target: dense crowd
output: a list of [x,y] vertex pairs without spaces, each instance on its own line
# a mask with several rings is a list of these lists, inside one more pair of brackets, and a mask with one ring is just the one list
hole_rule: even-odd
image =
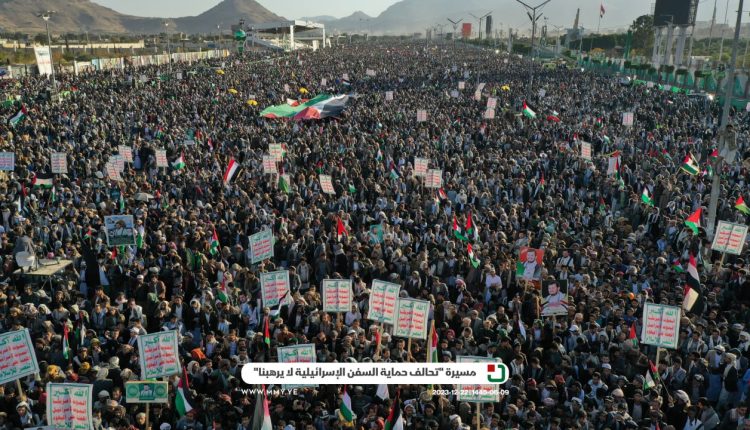
[[[33,77],[3,81],[5,95],[21,96],[2,110],[9,118],[25,105],[28,117],[15,126],[1,125],[0,151],[15,152],[15,169],[0,180],[2,280],[0,287],[0,331],[29,328],[41,372],[0,388],[0,430],[45,426],[46,382],[93,384],[95,429],[146,430],[145,405],[124,402],[124,382],[141,380],[136,337],[176,328],[193,410],[181,417],[171,402],[151,405],[148,420],[152,430],[252,429],[257,397],[239,377],[243,363],[277,361],[277,347],[313,343],[318,362],[427,361],[427,343],[376,333],[378,322],[368,319],[368,300],[373,279],[401,284],[401,296],[431,301],[430,318],[435,323],[440,361],[455,362],[458,356],[496,357],[508,365],[510,378],[497,402],[476,405],[417,385],[390,385],[387,400],[376,395],[376,386],[348,387],[355,419],[345,423],[339,410],[342,387],[328,384],[269,396],[273,429],[382,429],[397,392],[406,429],[748,429],[750,290],[747,257],[711,252],[705,213],[697,236],[683,222],[698,207],[707,208],[713,174],[722,176],[718,219],[746,224],[746,216],[732,206],[747,188],[747,115],[739,110],[730,115],[738,154],[716,171],[687,175],[678,165],[691,152],[705,171],[719,139],[719,104],[645,86],[622,85],[614,76],[567,68],[548,68],[492,51],[412,42],[350,45],[271,57],[258,53],[207,62],[58,76],[65,97],[57,104],[48,100],[48,79]],[[682,314],[678,348],[661,351],[630,338],[633,327],[640,337],[645,302],[682,306],[689,257],[696,259],[701,285],[697,302]],[[262,108],[307,96],[298,90],[352,95],[342,117],[301,122],[260,118]],[[548,291],[516,270],[523,246],[542,250],[541,282],[566,282],[565,315],[541,315]],[[320,286],[324,278],[352,279],[354,300],[351,311],[340,315],[322,312]],[[65,272],[47,279],[15,274],[19,251],[75,261]],[[260,272],[290,269],[291,301],[271,310],[260,303]],[[133,214],[138,244],[108,248],[103,225],[105,215]],[[281,191],[277,176],[263,174],[262,156],[273,143],[285,143],[286,154],[278,169],[289,175],[290,192]],[[272,228],[274,258],[251,265],[248,236]],[[443,194],[413,175],[415,156],[430,159],[430,168],[443,169]],[[126,163],[121,182],[108,179],[105,164],[121,145],[133,146],[133,163]],[[34,186],[34,179],[51,175],[50,153],[67,153],[68,174],[55,174],[53,189]],[[156,167],[156,150],[165,148],[170,163],[182,155],[186,168]],[[454,221],[464,227],[470,216],[478,233],[464,241],[453,234]],[[331,174],[336,195],[322,193],[317,174]],[[231,157],[241,169],[227,186],[221,180]],[[484,119],[488,97],[497,98],[496,118]],[[618,173],[607,172],[610,155],[619,151]],[[581,142],[591,142],[593,161],[581,158]],[[72,352],[66,359],[62,350],[66,325]],[[382,240],[372,240],[370,225],[382,225]],[[634,125],[622,126],[622,113],[634,112]],[[655,386],[648,387],[650,361],[655,362]],[[479,262],[475,268],[466,251],[469,241]],[[521,115],[524,103],[536,112],[536,119]],[[426,109],[427,121],[417,123],[416,110]],[[269,322],[270,346],[263,338],[266,318]],[[641,202],[646,187],[655,205]],[[211,253],[214,231],[221,247]],[[347,227],[339,239],[338,219]]]

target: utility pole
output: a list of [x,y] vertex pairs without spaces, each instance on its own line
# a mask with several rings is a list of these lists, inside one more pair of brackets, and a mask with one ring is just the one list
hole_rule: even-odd
[[721,38],[719,55],[718,60],[719,64],[722,61],[724,44],[725,36],[725,29],[727,28],[728,22],[728,20],[729,0],[727,0],[725,15],[724,26],[722,27]]
[[52,14],[57,13],[54,11],[49,11],[49,10],[36,15],[42,18],[45,22],[46,34],[47,32],[49,58],[51,70],[52,83],[53,99],[56,100],[57,98],[57,87],[54,66],[52,49],[51,44],[51,38],[48,23],[50,18]]
[[492,11],[491,11],[486,14],[480,17],[478,17],[470,13],[470,15],[478,20],[478,40],[481,41],[482,22],[487,16],[491,15]]
[[462,20],[462,18],[455,20],[455,21],[449,18],[446,19],[452,24],[453,28],[453,33],[452,37],[453,41],[453,50],[455,53],[456,34],[458,26],[458,25]]
[[727,143],[727,128],[729,120],[729,114],[734,90],[735,66],[737,58],[744,0],[739,1],[731,58],[727,75],[727,85],[719,133],[720,134],[719,151],[719,156],[715,163],[714,172],[710,197],[707,233],[709,238],[713,238],[716,221],[716,216],[721,185],[721,175],[724,159],[724,153]]
[[527,13],[532,23],[531,49],[531,59],[533,63],[534,57],[534,43],[536,31],[536,24],[537,20],[541,17],[541,15],[536,12],[541,9],[552,0],[547,0],[542,3],[538,5],[533,7],[528,5],[520,0],[515,0],[521,4],[527,9]]

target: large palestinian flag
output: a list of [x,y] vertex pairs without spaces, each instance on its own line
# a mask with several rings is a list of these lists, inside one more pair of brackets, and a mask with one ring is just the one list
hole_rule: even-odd
[[327,94],[322,94],[305,102],[293,106],[287,103],[268,107],[261,112],[260,116],[267,118],[292,118],[296,120],[323,119],[328,117],[340,115],[346,106],[349,96],[345,95],[341,95],[335,96]]

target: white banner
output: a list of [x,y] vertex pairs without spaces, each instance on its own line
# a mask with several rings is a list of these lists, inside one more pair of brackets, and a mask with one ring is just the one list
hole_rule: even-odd
[[93,401],[92,394],[93,386],[88,384],[48,383],[46,389],[46,406],[47,424],[52,427],[58,430],[89,430],[94,428],[92,420],[92,413]]
[[399,296],[400,286],[401,285],[378,280],[373,280],[369,301],[369,310],[367,318],[372,321],[376,321],[389,324],[394,324],[396,320],[396,308]]
[[339,312],[343,313],[351,310],[352,296],[352,283],[351,279],[324,279],[322,282],[321,291],[323,307],[323,312]]
[[711,248],[712,250],[724,253],[736,255],[741,255],[746,239],[748,230],[748,225],[737,224],[725,221],[719,221],[716,232],[714,236]]
[[0,334],[0,386],[7,383],[24,377],[39,372],[39,367],[36,358],[34,347],[28,329],[20,330]]
[[264,174],[274,174],[278,173],[276,165],[276,161],[272,155],[264,154],[262,160]]
[[51,159],[50,161],[52,173],[57,174],[65,174],[68,172],[67,165],[67,154],[63,152],[53,152],[51,155]]
[[592,150],[591,143],[583,141],[581,141],[581,157],[586,160],[592,160]]
[[145,380],[153,378],[166,377],[173,375],[180,374],[182,369],[179,357],[178,332],[175,330],[171,330],[137,336],[137,341],[139,356],[139,364],[141,368],[141,378]]
[[52,74],[52,63],[50,57],[50,50],[48,46],[35,46],[34,49],[39,74],[47,76]]
[[283,298],[289,293],[289,270],[282,270],[280,271],[261,273],[260,277],[261,283],[261,290],[263,306],[271,308],[278,306]]
[[414,162],[414,176],[420,176],[425,177],[427,174],[429,160],[425,158],[415,157]]
[[427,323],[429,315],[430,301],[407,298],[399,298],[397,310],[398,319],[397,323],[394,327],[394,336],[418,339],[426,339],[427,335]]
[[321,188],[324,193],[329,194],[335,195],[335,190],[333,186],[331,177],[330,175],[326,175],[320,174],[319,177]]
[[427,120],[427,114],[426,110],[420,109],[421,110],[417,110],[417,122],[423,122]]

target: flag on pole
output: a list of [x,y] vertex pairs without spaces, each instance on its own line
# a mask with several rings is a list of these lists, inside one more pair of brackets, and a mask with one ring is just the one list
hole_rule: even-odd
[[468,242],[468,239],[459,228],[456,218],[454,216],[453,221],[453,230],[454,236],[458,239],[462,241]]
[[224,277],[219,285],[219,289],[216,296],[221,302],[225,304],[228,302],[229,296],[226,284],[226,277]]
[[342,396],[339,406],[339,413],[345,425],[351,425],[353,420],[352,403],[351,399],[347,391],[347,385],[343,385]]
[[273,430],[272,420],[271,419],[268,400],[265,385],[262,385],[262,394],[259,394],[256,400],[256,406],[253,419],[252,430]]
[[180,170],[185,168],[186,164],[184,158],[184,154],[182,154],[173,162],[172,163],[172,168],[175,170]]
[[71,359],[70,358],[69,333],[69,330],[67,322],[64,325],[62,344],[62,351],[63,357],[67,360]]
[[443,188],[439,188],[438,191],[438,195],[441,200],[447,200],[447,195]]
[[686,173],[690,175],[697,175],[700,171],[699,166],[697,161],[692,154],[688,153],[688,155],[684,158],[683,163],[680,168]]
[[480,263],[480,261],[475,255],[472,248],[472,247],[471,243],[467,244],[467,251],[469,259],[471,264],[475,269],[479,267]]
[[746,204],[743,197],[739,196],[736,201],[734,207],[741,212],[747,215],[750,215],[750,209]]
[[653,363],[649,359],[649,368],[646,372],[643,388],[644,391],[654,388],[656,385],[656,381],[653,375],[658,373],[658,372]]
[[431,323],[428,340],[428,348],[427,361],[430,363],[438,363],[438,337],[437,333],[435,329],[435,323],[432,319]]
[[675,259],[672,263],[672,270],[673,270],[677,273],[684,273],[685,271],[682,267],[681,263],[680,263],[679,259]]
[[473,241],[478,241],[479,237],[478,230],[475,226],[473,221],[473,217],[471,211],[469,211],[467,217],[465,227],[465,233],[467,238],[472,237]]
[[239,168],[239,164],[232,158],[229,162],[224,174],[223,178],[223,182],[225,185],[229,184],[237,172]]
[[630,327],[629,335],[628,339],[632,342],[633,346],[636,347],[638,346],[638,342],[636,330],[636,324],[637,323],[633,322]]
[[8,119],[8,124],[12,126],[13,127],[15,127],[20,123],[26,118],[28,113],[26,107],[22,104],[21,108],[15,115]]
[[[83,319],[79,319],[79,325],[77,338],[78,342],[81,347],[85,346],[84,341],[86,337],[86,329],[85,324]],[[116,253],[116,249],[115,247],[115,251]]]
[[641,197],[642,202],[649,206],[654,206],[653,200],[652,199],[649,193],[648,187],[644,187]]
[[385,400],[389,398],[388,385],[386,384],[379,384],[377,388],[376,395],[378,397],[383,400]]
[[270,332],[269,325],[269,318],[270,317],[266,316],[264,324],[264,342],[269,348],[271,344]]
[[531,119],[537,118],[536,117],[536,112],[535,112],[529,107],[525,101],[524,101],[523,105],[523,109],[522,111],[523,115]]
[[401,415],[400,394],[397,390],[396,398],[394,400],[385,424],[385,430],[404,430],[404,426],[402,417]]
[[687,313],[691,310],[700,295],[699,293],[688,285],[684,285],[684,291],[683,308]]
[[696,211],[685,220],[685,225],[692,230],[695,235],[699,233],[698,229],[700,226],[700,220],[701,216],[702,208],[699,207]]
[[600,3],[600,20],[605,14],[605,9],[603,5],[603,4]]
[[219,253],[219,249],[220,245],[218,236],[214,228],[212,238],[210,244],[209,253],[212,255],[216,255]]
[[343,236],[348,236],[345,225],[339,217],[337,217],[337,240],[340,242]]
[[178,383],[177,390],[175,398],[175,407],[181,417],[184,416],[193,409],[193,408],[188,399],[187,393],[189,389],[187,386],[187,380],[186,375],[178,379]]

